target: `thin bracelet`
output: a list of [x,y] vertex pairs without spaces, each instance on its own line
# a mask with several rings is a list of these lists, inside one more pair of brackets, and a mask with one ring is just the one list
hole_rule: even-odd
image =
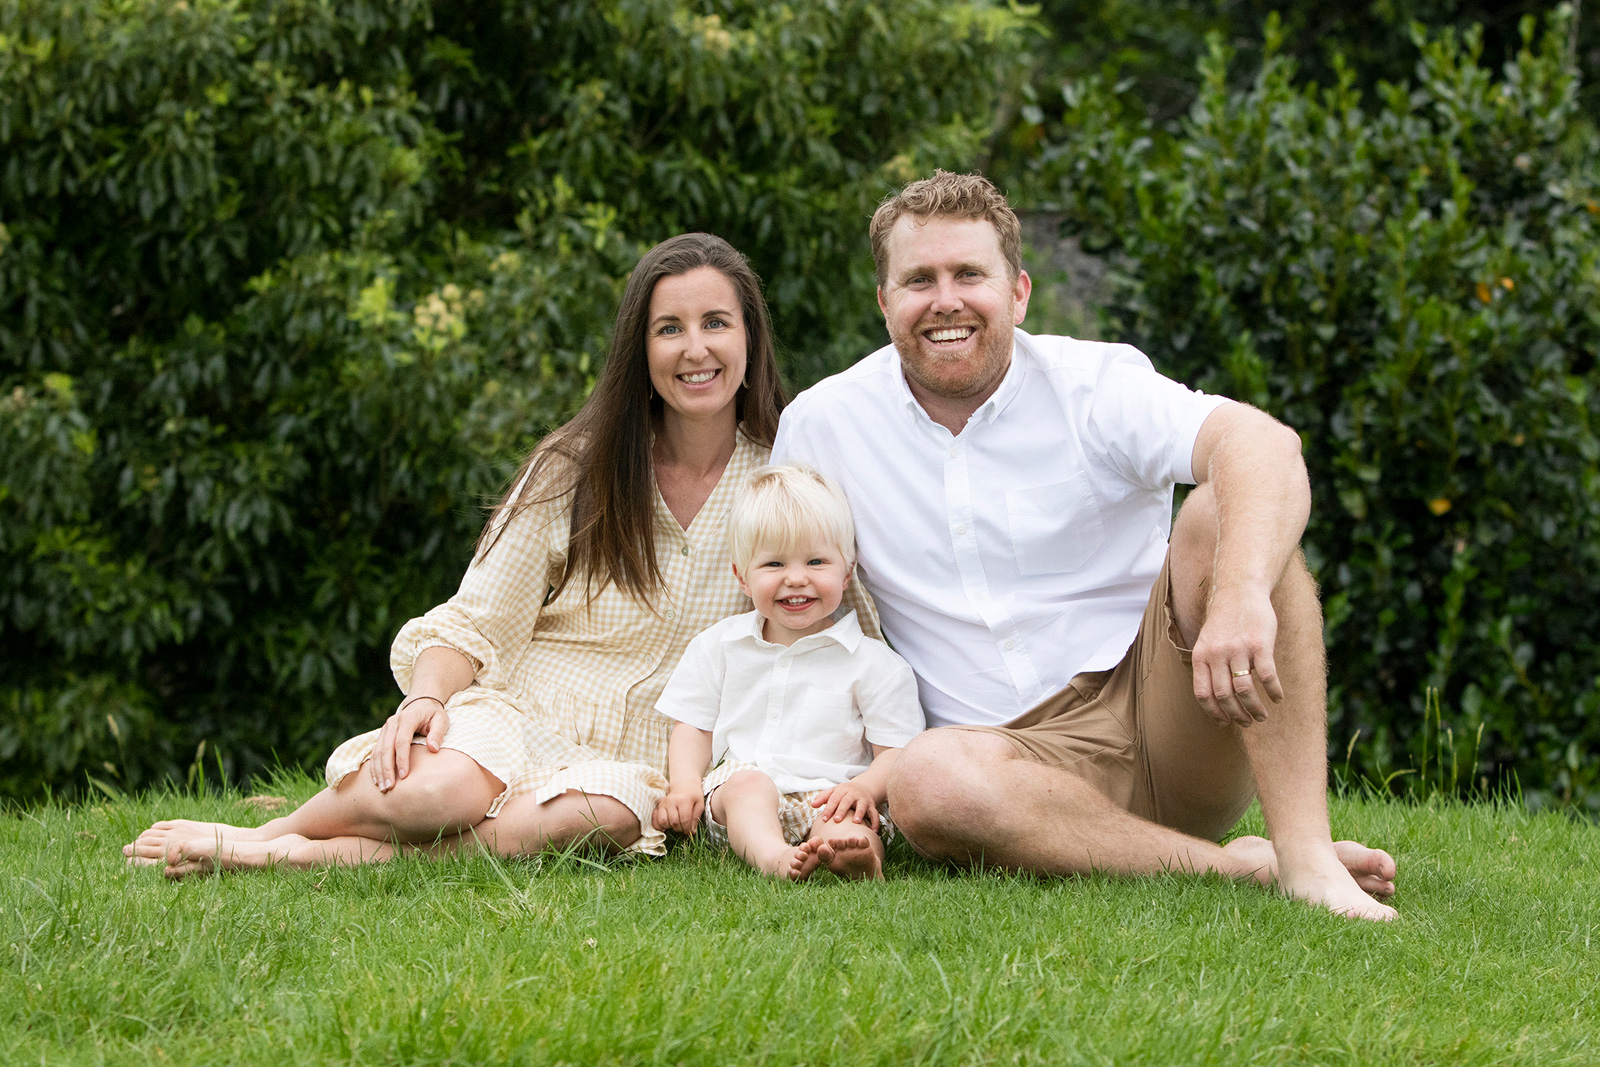
[[432,700],[441,704],[441,709],[445,707],[444,701],[436,697],[424,695],[420,695],[415,697],[411,697],[404,701],[398,710],[403,711],[410,703],[421,700]]

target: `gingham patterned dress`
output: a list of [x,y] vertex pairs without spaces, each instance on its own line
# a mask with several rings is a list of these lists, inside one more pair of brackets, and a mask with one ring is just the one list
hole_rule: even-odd
[[[580,575],[552,605],[543,600],[562,572],[568,547],[570,511],[561,501],[528,507],[513,519],[491,551],[473,561],[452,599],[407,623],[392,645],[391,668],[402,691],[408,691],[416,658],[426,648],[444,646],[466,654],[476,666],[475,683],[446,702],[452,722],[442,746],[466,753],[508,786],[485,814],[493,818],[507,800],[531,794],[539,804],[573,789],[617,798],[634,812],[644,833],[630,850],[663,855],[664,835],[650,824],[653,808],[665,790],[667,737],[674,723],[653,707],[691,637],[718,620],[751,609],[731,571],[724,530],[732,503],[751,472],[767,461],[768,450],[740,434],[723,476],[686,531],[656,494],[654,536],[664,588],[653,599],[654,612],[611,584],[586,604]],[[374,749],[376,729],[344,743],[329,758],[326,773],[331,786],[359,768]],[[876,631],[875,611],[864,616]]]

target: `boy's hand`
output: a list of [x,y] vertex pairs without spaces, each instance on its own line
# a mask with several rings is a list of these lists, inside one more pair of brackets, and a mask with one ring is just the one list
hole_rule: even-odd
[[869,791],[852,780],[833,787],[813,798],[812,806],[820,808],[819,817],[825,821],[844,822],[847,818],[856,823],[864,823],[875,832],[879,829],[880,819],[873,796]]
[[657,804],[652,815],[652,823],[657,830],[674,830],[689,835],[695,832],[705,807],[704,795],[697,781],[692,787],[670,788],[667,793]]

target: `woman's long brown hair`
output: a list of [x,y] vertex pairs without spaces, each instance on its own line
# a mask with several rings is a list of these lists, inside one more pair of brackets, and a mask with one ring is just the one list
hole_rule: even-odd
[[658,281],[709,266],[726,276],[739,296],[746,339],[747,374],[736,396],[736,413],[743,432],[757,443],[771,447],[786,398],[778,368],[769,314],[758,279],[743,255],[718,236],[690,232],[662,241],[643,256],[625,286],[606,360],[588,400],[573,419],[547,436],[524,461],[479,536],[477,553],[487,555],[511,520],[527,507],[571,495],[571,538],[566,567],[545,601],[550,603],[580,574],[589,600],[612,581],[646,605],[662,584],[654,545],[654,503],[656,491],[651,458],[652,425],[664,402],[651,389],[645,343],[650,301]]

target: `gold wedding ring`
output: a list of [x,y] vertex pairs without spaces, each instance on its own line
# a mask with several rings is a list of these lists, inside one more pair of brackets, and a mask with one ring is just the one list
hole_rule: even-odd
[[1232,672],[1232,676],[1236,678],[1251,675],[1251,669],[1236,670]]

